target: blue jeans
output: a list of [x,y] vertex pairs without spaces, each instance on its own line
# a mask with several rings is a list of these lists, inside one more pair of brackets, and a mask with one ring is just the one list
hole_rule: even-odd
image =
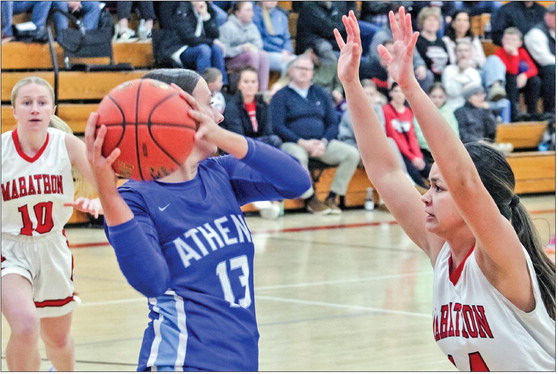
[[506,68],[504,64],[499,57],[495,55],[491,55],[487,57],[485,64],[481,68],[480,72],[481,74],[481,78],[485,88],[491,87],[495,82],[500,81],[503,87],[505,85],[506,75]]
[[[100,3],[99,1],[81,1],[82,8],[78,12],[74,14],[80,18],[85,29],[90,30],[97,29],[101,12]],[[54,23],[57,36],[62,30],[69,28],[69,19],[63,15],[55,11],[54,16]],[[71,11],[66,1],[55,1],[53,4],[53,9],[59,9],[70,14]]]
[[31,21],[39,28],[44,28],[46,24],[51,6],[52,1],[1,1],[1,11],[2,15],[1,18],[2,36],[13,36],[12,24],[13,22],[13,15],[23,13],[31,12]]
[[223,76],[223,84],[228,84],[227,71],[226,73],[224,58],[222,49],[216,45],[200,44],[196,46],[189,46],[180,56],[181,63],[185,68],[194,67],[197,72],[201,74],[209,67],[214,67],[220,70]]

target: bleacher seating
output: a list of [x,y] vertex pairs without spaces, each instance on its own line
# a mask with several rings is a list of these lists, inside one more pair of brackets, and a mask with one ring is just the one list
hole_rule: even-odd
[[[113,50],[115,63],[129,62],[134,66],[135,71],[91,72],[61,71],[59,76],[58,113],[72,128],[78,134],[83,134],[85,124],[90,113],[95,110],[99,101],[112,88],[122,82],[143,76],[153,65],[152,47],[151,43],[114,43]],[[24,76],[38,75],[53,83],[54,75],[48,44],[10,42],[2,44],[1,66],[2,70],[2,132],[13,129],[15,125],[10,106],[10,95],[12,86]],[[517,184],[516,193],[555,192],[555,152],[521,152],[516,151],[506,156],[516,174]],[[524,123],[502,124],[498,127],[496,140],[513,144],[516,150],[536,148],[546,124],[538,123]],[[357,169],[349,188],[345,201],[347,207],[363,206],[367,187],[372,187],[364,169]],[[336,168],[328,168],[323,170],[315,185],[317,195],[322,199],[326,197]],[[293,44],[296,34],[296,21],[298,14],[291,11],[293,2],[285,1],[278,4],[289,12],[289,23]],[[484,15],[472,21],[476,33],[482,34],[487,17]],[[286,200],[285,209],[300,209],[304,207],[303,200]],[[483,47],[487,55],[493,54],[496,47],[490,40],[483,40]],[[87,218],[77,212],[70,222],[86,222]],[[55,48],[58,58],[58,64],[62,66],[62,48],[56,44]],[[249,205],[242,209],[246,211],[254,210]]]

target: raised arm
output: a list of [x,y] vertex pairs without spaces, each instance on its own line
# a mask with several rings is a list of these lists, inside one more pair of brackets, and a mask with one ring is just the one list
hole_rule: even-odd
[[407,58],[412,52],[418,33],[413,33],[410,16],[400,7],[398,22],[391,11],[389,16],[394,38],[394,51],[392,56],[383,46],[379,47],[380,56],[387,64],[390,75],[398,82],[405,95],[422,130],[437,166],[460,214],[475,237],[480,255],[477,256],[485,274],[489,271],[499,271],[506,274],[525,274],[525,258],[522,252],[521,244],[511,224],[500,212],[496,204],[483,184],[472,160],[463,144],[420,86],[412,73],[411,64]]
[[[408,235],[429,257],[432,262],[442,245],[441,239],[425,230],[425,208],[419,193],[405,175],[393,153],[387,141],[384,129],[372,107],[367,100],[359,79],[359,65],[362,52],[358,22],[353,12],[343,18],[343,22],[347,31],[347,42],[343,40],[338,30],[333,30],[341,52],[338,63],[338,74],[344,88],[359,150],[368,176],[378,191],[386,205]],[[412,74],[412,48],[407,58]]]

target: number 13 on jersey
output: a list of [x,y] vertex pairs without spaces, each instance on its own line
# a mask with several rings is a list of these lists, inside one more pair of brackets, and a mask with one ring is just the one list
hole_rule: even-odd
[[[224,299],[229,302],[231,307],[237,307],[248,308],[252,303],[249,283],[250,271],[246,255],[243,255],[220,262],[216,268],[216,274],[218,277],[223,291]],[[237,294],[233,293],[233,285]]]

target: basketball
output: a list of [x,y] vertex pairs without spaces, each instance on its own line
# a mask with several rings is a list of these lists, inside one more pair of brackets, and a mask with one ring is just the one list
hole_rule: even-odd
[[124,178],[146,181],[162,178],[176,170],[187,158],[193,147],[194,137],[197,127],[195,120],[190,117],[188,113],[190,106],[170,85],[151,79],[136,79],[121,84],[110,91],[101,101],[97,110],[99,117],[97,124],[97,132],[101,125],[108,127],[101,153],[106,157],[117,147],[121,149],[121,154],[113,164],[113,168],[116,174]]

